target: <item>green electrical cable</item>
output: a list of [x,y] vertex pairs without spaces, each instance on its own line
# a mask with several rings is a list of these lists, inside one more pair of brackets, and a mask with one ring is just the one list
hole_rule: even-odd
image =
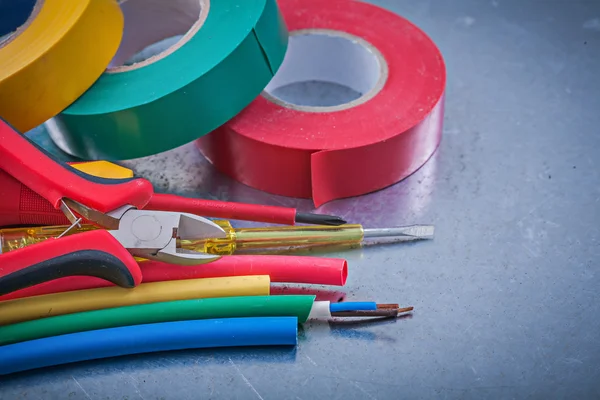
[[183,300],[105,309],[64,315],[23,322],[0,327],[0,345],[4,345],[47,337],[79,332],[108,328],[154,323],[202,319],[249,317],[285,316],[297,316],[299,322],[303,324],[307,319],[315,299],[314,295],[283,295],[279,296],[252,296]]

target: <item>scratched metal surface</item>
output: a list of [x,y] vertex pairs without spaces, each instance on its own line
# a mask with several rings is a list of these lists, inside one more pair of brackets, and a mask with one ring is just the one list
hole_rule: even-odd
[[[187,399],[210,398],[302,399],[467,398],[598,398],[600,394],[600,278],[599,269],[600,147],[600,3],[592,1],[477,0],[383,1],[377,3],[411,19],[435,39],[446,57],[449,74],[445,133],[441,147],[431,162],[405,181],[375,194],[329,203],[318,211],[338,214],[371,227],[431,222],[437,226],[435,241],[359,249],[344,253],[351,265],[346,298],[415,305],[413,318],[369,324],[314,323],[305,325],[297,348],[190,351],[146,355],[82,363],[0,378],[1,399]],[[127,163],[152,181],[159,190],[206,197],[311,208],[309,202],[266,195],[220,176],[200,157],[193,146],[185,146],[168,154]],[[50,147],[44,133],[37,129],[31,136]]]

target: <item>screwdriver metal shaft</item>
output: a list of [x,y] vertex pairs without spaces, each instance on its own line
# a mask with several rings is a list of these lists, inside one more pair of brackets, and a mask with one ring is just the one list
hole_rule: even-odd
[[408,240],[416,240],[429,239],[433,238],[434,232],[434,226],[430,225],[414,225],[412,226],[389,228],[363,229],[364,233],[364,238],[396,238]]

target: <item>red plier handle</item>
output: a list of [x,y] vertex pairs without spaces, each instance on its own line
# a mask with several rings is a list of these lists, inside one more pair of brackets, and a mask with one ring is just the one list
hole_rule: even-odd
[[95,230],[55,239],[48,239],[42,242],[0,255],[0,296],[45,282],[69,276],[87,276],[100,278],[122,287],[132,288],[138,285],[142,279],[142,274],[137,262],[127,249],[106,230]]
[[26,138],[0,118],[0,169],[5,171],[50,202],[55,209],[60,209],[62,198],[68,198],[103,213],[107,213],[125,205],[131,205],[139,209],[145,208],[153,194],[153,188],[150,182],[141,178],[111,179],[100,178],[81,172],[66,164],[56,160],[48,153]]

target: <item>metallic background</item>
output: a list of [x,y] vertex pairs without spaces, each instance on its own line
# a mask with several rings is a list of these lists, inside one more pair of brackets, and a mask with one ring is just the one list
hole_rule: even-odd
[[[188,351],[143,355],[69,365],[0,378],[0,399],[179,399],[236,398],[261,399],[510,398],[598,398],[600,394],[600,276],[599,269],[600,247],[600,132],[600,1],[568,0],[384,0],[374,2],[412,20],[432,37],[444,54],[448,69],[445,129],[441,147],[432,160],[409,179],[377,193],[327,204],[318,211],[338,214],[371,227],[420,223],[436,224],[435,241],[367,247],[333,255],[348,257],[351,271],[346,289],[348,300],[375,300],[416,306],[412,318],[374,323],[306,323],[296,348]],[[154,183],[158,191],[169,191],[194,196],[294,206],[310,211],[311,202],[266,195],[217,174],[190,144],[163,155],[125,163]],[[42,128],[29,135],[51,148]],[[296,95],[314,95],[314,88]]]

